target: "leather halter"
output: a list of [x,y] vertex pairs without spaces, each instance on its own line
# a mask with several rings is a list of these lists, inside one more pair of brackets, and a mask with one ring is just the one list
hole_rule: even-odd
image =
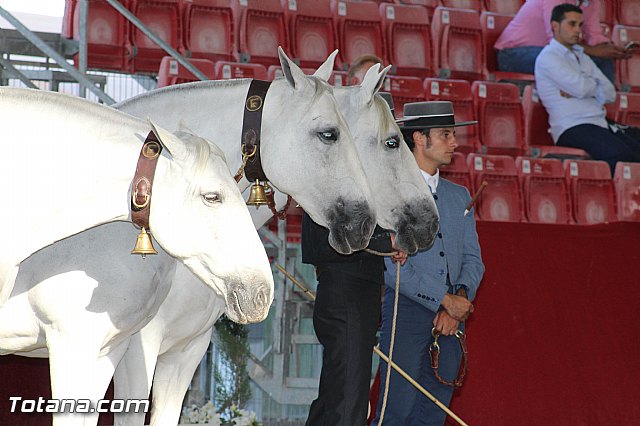
[[145,140],[140,152],[132,184],[131,193],[131,218],[133,223],[141,228],[149,229],[149,220],[152,190],[153,182],[158,159],[162,150],[162,146],[154,133],[150,131]]
[[261,181],[265,183],[265,194],[267,198],[267,204],[272,213],[280,220],[285,220],[287,211],[293,199],[288,195],[286,205],[279,211],[276,209],[273,188],[266,183],[268,180],[261,165],[260,148],[262,115],[265,97],[270,86],[271,82],[253,79],[250,84],[246,97],[243,120],[242,135],[241,141],[243,161],[240,169],[234,177],[237,183],[242,177],[243,172],[249,182]]
[[264,181],[268,180],[262,168],[260,154],[260,144],[262,115],[265,98],[271,82],[253,79],[250,84],[245,103],[242,133],[242,153],[248,157],[244,171],[247,178],[251,183],[257,180]]

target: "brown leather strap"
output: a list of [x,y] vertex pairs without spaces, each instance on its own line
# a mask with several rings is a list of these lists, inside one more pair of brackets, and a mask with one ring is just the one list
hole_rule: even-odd
[[148,135],[141,149],[131,189],[131,217],[134,224],[142,228],[149,229],[149,219],[153,181],[157,164],[162,148],[160,143],[155,134],[151,131]]
[[434,342],[430,345],[431,366],[434,372],[436,379],[442,384],[456,388],[461,387],[467,371],[468,363],[468,354],[466,344],[466,335],[460,330],[456,331],[455,336],[458,340],[462,351],[462,365],[459,371],[456,379],[452,382],[445,380],[438,373],[440,348],[437,341],[439,334],[434,328],[431,333],[434,337]]
[[262,168],[260,154],[260,142],[262,114],[265,98],[271,82],[253,79],[250,85],[246,99],[243,119],[242,140],[243,154],[250,154],[255,148],[255,154],[248,157],[244,172],[247,179],[251,182],[257,180],[266,181],[268,180]]

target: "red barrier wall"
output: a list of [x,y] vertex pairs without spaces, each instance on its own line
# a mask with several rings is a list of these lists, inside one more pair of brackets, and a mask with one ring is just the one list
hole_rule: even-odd
[[469,425],[617,425],[636,424],[640,414],[636,387],[639,383],[640,325],[640,223],[618,223],[594,226],[554,226],[479,222],[478,227],[484,260],[487,270],[475,304],[476,309],[468,323],[469,371],[463,387],[456,395],[450,406]]

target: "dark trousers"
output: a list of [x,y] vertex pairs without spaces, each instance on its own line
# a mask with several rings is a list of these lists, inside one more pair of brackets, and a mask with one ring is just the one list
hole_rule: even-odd
[[[453,388],[442,384],[437,380],[431,367],[429,349],[433,339],[431,332],[435,313],[401,294],[399,298],[393,357],[393,361],[442,403],[448,406],[453,394]],[[383,421],[383,426],[443,425],[446,419],[446,413],[424,395],[398,373],[392,369],[390,380],[387,404]],[[462,351],[455,336],[439,336],[438,341],[440,348],[439,373],[442,378],[451,381],[456,378],[462,358]],[[382,311],[382,327],[380,339],[380,348],[388,356],[392,327],[393,307],[395,296],[394,290],[386,286]],[[377,426],[382,408],[387,369],[386,363],[380,362],[380,393],[377,409],[377,414],[372,426]],[[459,329],[464,330],[462,323]]]
[[582,149],[588,152],[593,159],[605,161],[609,164],[613,176],[615,165],[618,161],[629,162],[640,162],[640,141],[632,138],[620,132],[614,133],[609,129],[591,124],[582,124],[573,127],[562,133],[557,142],[557,146],[562,146]]
[[380,313],[381,284],[349,275],[327,268],[320,275],[313,317],[314,327],[317,337],[323,348],[323,362],[320,379],[318,398],[312,404],[306,426],[362,426],[366,424],[372,365],[372,354]]

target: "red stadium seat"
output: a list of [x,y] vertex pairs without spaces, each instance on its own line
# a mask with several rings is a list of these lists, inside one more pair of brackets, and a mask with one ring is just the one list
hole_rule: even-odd
[[432,75],[431,50],[431,40],[428,14],[426,9],[420,6],[398,5],[384,3],[380,5],[380,13],[386,38],[388,56],[395,69],[394,73],[401,75],[410,75],[422,78]]
[[299,61],[299,66],[318,68],[337,47],[337,42],[332,10],[329,2],[322,0],[290,0],[283,2],[285,15],[291,44],[291,56]]
[[62,25],[60,34],[64,38],[69,39],[73,38],[73,19],[75,7],[77,0],[65,0],[65,8],[62,20]]
[[600,13],[599,15],[601,23],[605,23],[612,26],[618,23],[617,15],[619,7],[618,4],[621,1],[617,0],[600,0]]
[[422,78],[406,76],[387,76],[384,82],[383,91],[389,92],[393,96],[396,117],[400,117],[403,116],[404,103],[425,101]]
[[[633,26],[640,26],[640,0],[622,0],[620,1],[616,1],[617,10],[614,11],[617,13],[617,22],[622,25]],[[607,1],[605,1],[601,1],[601,3],[611,3]],[[610,21],[604,21],[602,18],[601,21],[608,22]]]
[[445,7],[455,9],[464,9],[480,11],[483,6],[483,0],[440,0],[440,3]]
[[[130,0],[130,10],[143,24],[173,48],[177,50],[181,49],[182,44],[179,0]],[[137,28],[132,25],[131,30],[130,40],[135,52],[132,62],[132,72],[143,72],[154,73],[158,71],[162,59],[167,53]]]
[[[178,84],[196,81],[200,81],[200,79],[195,76],[180,64],[173,58],[169,56],[165,56],[162,60],[158,72],[158,88]],[[189,59],[189,62],[195,66],[210,79],[215,79],[216,75],[214,63],[205,59]]]
[[524,2],[524,0],[484,0],[485,6],[485,10],[491,12],[503,14],[515,15],[518,11]]
[[466,160],[466,156],[462,153],[455,151],[451,164],[439,168],[441,176],[452,182],[466,187],[472,195],[473,193],[473,187],[471,183],[471,177]]
[[632,126],[640,126],[640,94],[636,93],[619,93],[617,95],[616,100],[614,104],[607,104],[607,117],[619,123]]
[[267,80],[267,70],[263,65],[222,61],[215,62],[215,79],[230,79],[249,78],[263,80]]
[[614,189],[610,169],[607,163],[602,161],[591,161],[569,160],[564,162],[565,175],[569,184],[571,201],[574,221],[579,224],[593,224],[610,222],[616,220],[614,197]]
[[434,52],[434,69],[441,78],[453,78],[471,80],[482,79],[484,70],[482,47],[482,33],[479,12],[474,10],[454,9],[437,7],[432,18],[432,36]]
[[286,30],[284,10],[279,0],[239,0],[233,2],[234,10],[239,21],[239,48],[240,58],[242,62],[258,63],[267,66],[280,64],[277,47],[281,46],[285,52],[289,52],[288,34]]
[[[129,28],[128,21],[110,5],[105,0],[89,0],[89,5],[87,28],[88,67],[128,72],[131,52],[128,42]],[[79,9],[80,5],[78,1],[68,2],[65,6],[65,16],[64,21],[71,24],[71,28],[67,27],[66,31],[75,40],[80,40],[79,27]],[[74,59],[75,64],[79,64],[79,54],[75,54]],[[126,7],[130,3],[126,0],[119,2]]]
[[395,3],[398,4],[417,5],[426,8],[430,20],[433,15],[433,13],[436,7],[439,6],[439,0],[394,0]]
[[[630,58],[616,61],[616,75],[618,86],[624,91],[640,91],[640,48],[636,48],[633,55]],[[640,42],[640,26],[634,27],[619,25],[614,25],[612,32],[612,42],[619,45],[624,45],[631,41],[635,41]]]
[[238,60],[236,42],[236,31],[235,18],[232,7],[232,0],[182,0],[183,6],[183,42],[186,56],[196,58],[202,58],[214,61],[233,61]]
[[569,223],[571,218],[569,198],[562,162],[556,159],[540,159],[517,157],[516,164],[524,201],[524,210],[526,219],[532,223],[550,223],[565,224]]
[[485,68],[484,72],[487,79],[495,81],[508,80],[513,80],[534,81],[534,74],[497,71],[497,54],[494,45],[500,35],[513,17],[513,15],[500,14],[491,12],[482,12],[480,18],[482,33],[482,43]]
[[[470,82],[463,80],[448,80],[428,78],[424,80],[425,96],[427,101],[445,100],[453,103],[456,122],[475,121],[473,101]],[[456,137],[458,145],[457,151],[465,153],[477,152],[479,148],[478,135],[478,125],[456,127]]]
[[640,163],[633,163],[617,162],[614,175],[614,183],[616,191],[618,218],[621,221],[640,221]]
[[490,155],[470,154],[467,158],[469,168],[474,189],[476,193],[484,181],[488,184],[476,202],[476,215],[481,220],[511,222],[520,222],[522,218],[522,200],[514,158],[501,155]]
[[365,54],[374,54],[386,62],[386,53],[381,19],[379,15],[379,5],[371,1],[354,2],[337,0],[332,0],[331,5],[333,14],[337,29],[339,53],[337,60],[337,66],[345,69],[358,57]]
[[471,85],[474,102],[475,114],[479,122],[479,137],[483,152],[490,154],[522,155],[525,151],[524,126],[524,116],[517,85],[509,83],[501,83],[476,81]]
[[532,147],[539,145],[552,146],[554,143],[549,130],[548,118],[548,114],[541,102],[536,91],[535,86],[529,85],[524,88],[522,99],[523,110],[525,119],[525,139],[527,146]]

